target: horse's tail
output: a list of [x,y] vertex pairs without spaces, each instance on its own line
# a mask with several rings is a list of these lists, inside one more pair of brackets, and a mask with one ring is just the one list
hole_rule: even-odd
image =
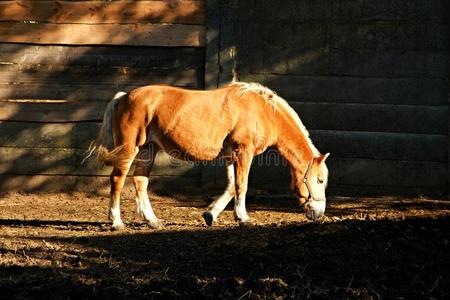
[[123,146],[115,147],[114,134],[112,126],[113,115],[115,111],[120,100],[128,94],[124,92],[118,92],[108,104],[104,113],[102,122],[101,127],[96,140],[91,142],[90,146],[86,153],[87,153],[82,162],[82,163],[94,154],[96,154],[97,160],[107,165],[115,165],[122,160],[122,151]]

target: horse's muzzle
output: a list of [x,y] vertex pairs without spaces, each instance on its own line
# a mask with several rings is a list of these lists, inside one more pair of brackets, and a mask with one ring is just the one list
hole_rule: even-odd
[[309,219],[313,221],[317,221],[322,218],[322,216],[325,214],[322,212],[318,212],[312,209],[309,209],[305,214],[305,216]]
[[309,219],[315,221],[316,221],[323,217],[324,213],[325,213],[326,201],[324,200],[313,200],[311,199],[304,202],[301,200],[306,200],[304,199],[299,199],[299,202],[303,204],[301,204],[305,212],[305,216]]

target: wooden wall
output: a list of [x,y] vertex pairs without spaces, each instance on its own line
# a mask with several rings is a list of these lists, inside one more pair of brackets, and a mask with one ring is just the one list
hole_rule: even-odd
[[[300,115],[320,151],[333,153],[329,161],[331,175],[329,192],[344,194],[371,194],[388,193],[445,195],[449,185],[448,95],[449,91],[449,2],[444,0],[354,1],[319,0],[240,0],[82,1],[0,1],[0,131],[0,190],[65,189],[97,189],[106,185],[108,171],[90,163],[81,167],[80,162],[89,141],[95,137],[106,102],[118,91],[155,82],[194,88],[214,88],[233,79],[260,82],[272,88],[288,101]],[[187,164],[171,164],[166,156],[160,156],[152,178],[178,179],[190,186],[221,186],[224,170],[217,167],[194,168]],[[252,171],[251,186],[277,192],[287,191],[289,174],[286,169],[260,162]],[[175,183],[171,186],[182,188],[188,185]]]
[[[90,141],[95,138],[106,103],[118,91],[153,83],[162,83],[193,88],[204,88],[204,58],[206,6],[205,1],[177,0],[158,1],[0,1],[0,100],[0,190],[67,189],[97,189],[104,186],[109,171],[91,163],[81,166],[81,160]],[[176,168],[170,166],[167,156],[160,156],[153,175],[161,177],[180,175],[198,182],[199,171],[186,165]],[[91,176],[100,176],[100,181]]]
[[[211,2],[208,23],[214,29],[208,32],[207,66],[207,70],[220,70],[219,75],[207,78],[207,84],[214,86],[232,79],[264,83],[285,98],[299,114],[319,150],[333,153],[329,159],[331,192],[347,194],[396,193],[446,195],[448,186],[448,156],[449,26],[449,5],[445,0],[395,1],[384,0],[342,1],[325,0],[247,1],[224,0]],[[280,179],[285,181],[288,174],[285,169],[255,166],[251,184],[275,188],[280,186]],[[219,56],[208,55],[218,48]]]

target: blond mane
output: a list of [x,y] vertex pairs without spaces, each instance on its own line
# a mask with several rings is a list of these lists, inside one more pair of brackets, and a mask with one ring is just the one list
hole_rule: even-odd
[[300,130],[304,136],[314,156],[316,157],[320,156],[320,153],[313,143],[310,138],[309,133],[306,128],[303,124],[298,115],[286,101],[269,88],[257,83],[252,82],[248,83],[244,82],[234,82],[228,85],[238,87],[238,92],[242,95],[248,92],[254,92],[260,95],[267,103],[275,108],[280,107],[287,111],[288,113],[295,122]]

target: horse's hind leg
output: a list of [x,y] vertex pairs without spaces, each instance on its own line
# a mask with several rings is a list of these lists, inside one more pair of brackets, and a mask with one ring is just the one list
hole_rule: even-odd
[[234,167],[230,161],[226,167],[228,183],[224,193],[215,200],[209,205],[208,210],[202,215],[207,225],[211,226],[213,222],[217,219],[218,215],[224,210],[227,205],[235,195],[235,180]]
[[122,189],[128,172],[132,162],[133,158],[132,158],[114,167],[110,177],[111,191],[110,195],[109,210],[109,218],[112,222],[112,230],[120,230],[124,228],[124,225],[121,219],[120,212],[120,198]]
[[[143,159],[138,161],[133,175],[133,181],[136,191],[136,195],[137,211],[140,216],[149,224],[149,226],[156,229],[161,227],[159,222],[152,208],[151,204],[149,200],[147,188],[148,186],[149,178],[148,178],[156,156],[158,150],[155,145],[151,144],[148,147],[148,157],[141,157],[144,155],[139,155],[138,159]],[[141,151],[141,153],[147,153],[147,152]]]

